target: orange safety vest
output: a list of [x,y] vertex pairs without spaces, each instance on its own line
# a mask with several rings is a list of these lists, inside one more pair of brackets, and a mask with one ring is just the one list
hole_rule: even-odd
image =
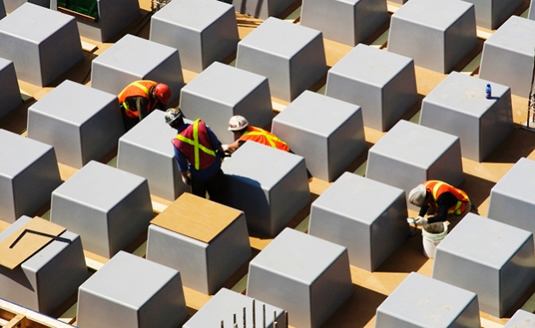
[[[140,96],[145,98],[148,100],[147,113],[151,112],[155,108],[157,104],[157,100],[150,98],[150,89],[158,84],[156,82],[148,80],[141,80],[133,82],[124,88],[118,96],[119,102],[124,109],[127,117],[132,118],[137,118],[139,115],[138,111],[130,109],[126,101],[128,97],[136,96]],[[153,100],[153,103],[150,101]]]
[[246,130],[238,140],[246,141],[250,140],[259,143],[288,152],[290,149],[286,143],[273,134],[262,129],[256,127],[248,126]]
[[469,201],[469,198],[465,192],[450,185],[444,182],[436,180],[429,180],[424,183],[424,185],[428,191],[432,194],[433,198],[430,202],[430,206],[436,211],[438,211],[438,205],[436,201],[441,194],[448,192],[454,195],[458,200],[456,204],[448,209],[448,214],[462,215],[466,209],[467,205]]
[[187,158],[189,162],[193,164],[195,169],[198,170],[208,167],[216,160],[216,154],[211,143],[210,138],[205,123],[198,118],[194,123],[179,133],[172,141],[173,145]]

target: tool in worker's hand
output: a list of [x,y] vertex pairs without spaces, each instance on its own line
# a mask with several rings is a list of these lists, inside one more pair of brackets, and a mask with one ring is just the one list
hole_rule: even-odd
[[416,221],[414,218],[406,218],[408,225],[409,223],[410,231],[410,235],[411,237],[416,235],[417,226]]

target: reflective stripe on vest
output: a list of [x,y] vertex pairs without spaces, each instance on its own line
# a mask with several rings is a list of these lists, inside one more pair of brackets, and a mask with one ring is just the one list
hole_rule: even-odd
[[436,212],[438,210],[438,206],[436,203],[436,201],[440,195],[439,192],[442,187],[446,187],[443,192],[449,192],[453,194],[458,200],[455,206],[450,207],[447,213],[450,214],[461,215],[464,211],[469,198],[465,192],[450,185],[446,183],[439,181],[433,180],[424,182],[425,188],[431,191],[434,201],[430,203]]
[[[136,81],[129,84],[126,88],[122,90],[118,97],[120,99],[122,99],[124,92],[129,88],[133,86],[137,87],[137,88],[141,89],[146,96],[149,101],[149,107],[151,107],[150,104],[150,98],[149,89],[145,85],[141,84],[142,82],[151,84],[156,85],[157,83],[153,81],[147,80],[139,80],[141,81]],[[121,104],[122,106],[125,110],[125,114],[130,118],[135,118],[139,116],[139,112],[131,110],[124,99],[122,103]],[[152,108],[148,108],[148,111],[152,110]]]
[[256,127],[250,127],[254,130],[253,131],[247,130],[241,135],[247,136],[245,135],[256,136],[264,136],[270,145],[272,147],[281,149],[281,148],[277,146],[276,142],[278,142],[286,146],[284,150],[286,150],[287,144],[276,136]]
[[216,153],[212,150],[206,147],[199,143],[198,132],[199,119],[196,119],[193,125],[193,129],[194,139],[192,140],[180,134],[175,137],[180,140],[193,146],[194,148],[194,166],[196,170],[200,169],[199,151],[201,150],[207,154],[215,157]]

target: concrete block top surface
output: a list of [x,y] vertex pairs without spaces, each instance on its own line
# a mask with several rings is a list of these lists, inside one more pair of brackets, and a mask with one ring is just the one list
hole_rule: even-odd
[[524,55],[532,57],[534,56],[535,41],[535,21],[521,17],[513,15],[494,32],[485,42],[486,44],[502,48],[506,50],[520,53]]
[[459,138],[456,136],[423,126],[407,121],[401,120],[370,149],[370,151],[411,164],[415,166],[427,169],[443,154],[444,150],[452,146]]
[[417,327],[453,327],[451,325],[465,309],[477,296],[475,293],[417,273],[411,272],[379,307],[392,315],[405,318]]
[[292,58],[296,54],[306,45],[315,38],[322,35],[320,31],[300,25],[297,25],[274,17],[270,17],[239,42],[239,44],[275,55],[288,59]]
[[447,30],[460,17],[474,6],[474,4],[459,0],[436,0],[432,1],[426,0],[411,0],[406,3],[398,10],[393,15],[394,18],[405,20],[442,31]]
[[535,327],[535,314],[526,311],[521,309],[518,309],[503,328],[530,328]]
[[365,178],[350,172],[345,172],[323,193],[314,201],[313,206],[322,208],[328,211],[332,212],[367,223],[371,223],[377,218],[405,192],[401,189],[370,179]]
[[139,257],[123,251],[119,251],[116,255],[111,258],[108,262],[80,286],[80,290],[82,290],[109,300],[122,304],[127,307],[135,309],[139,309],[163,287],[178,274],[178,271],[160,264]]
[[156,110],[153,111],[133,128],[123,135],[119,140],[119,142],[126,142],[149,151],[158,153],[169,158],[174,158],[174,152],[171,140],[177,135],[177,131],[165,123],[165,113],[162,111]]
[[275,118],[276,121],[322,136],[328,137],[334,133],[339,127],[350,119],[360,108],[359,106],[330,97],[306,90],[293,101],[280,113]]
[[93,63],[97,63],[101,65],[121,70],[142,76],[152,71],[155,63],[160,63],[164,61],[175,53],[177,49],[152,41],[148,40],[129,34],[127,34],[100,55],[93,60]]
[[231,158],[226,160],[223,164],[222,169],[226,175],[234,175],[244,177],[260,184],[262,188],[271,189],[290,171],[304,161],[303,157],[276,149],[271,147],[254,142],[247,142],[242,146],[233,154]]
[[53,194],[71,199],[89,206],[98,208],[104,211],[108,211],[115,207],[122,199],[146,180],[145,178],[112,167],[95,161],[91,161],[55,190]]
[[437,251],[439,250],[448,252],[462,258],[479,263],[492,268],[499,270],[507,263],[516,252],[528,239],[532,238],[532,233],[528,231],[500,222],[470,213],[469,212],[437,247]]
[[389,82],[403,69],[413,61],[413,59],[405,56],[381,50],[363,44],[359,44],[354,48],[331,68],[328,72],[365,82],[379,87],[383,87]]
[[52,32],[57,31],[71,21],[75,21],[74,17],[27,2],[25,2],[9,15],[0,20],[0,32],[6,33],[26,40],[33,43],[38,44],[49,38]]
[[493,192],[497,192],[502,193],[510,197],[525,201],[529,203],[535,203],[535,195],[533,192],[535,189],[535,161],[525,158],[520,158],[515,164],[494,186],[491,190]]
[[507,86],[503,85],[456,72],[452,72],[424,98],[424,102],[432,103],[437,105],[443,107],[475,117],[480,118],[498,99],[486,99],[485,89],[488,82],[492,85],[492,98],[499,98],[505,95],[511,89]]
[[340,257],[347,249],[342,246],[302,232],[290,228],[286,228],[254,258],[250,263],[294,280],[298,280],[310,286],[335,260]]
[[50,116],[75,125],[80,126],[102,109],[111,103],[117,102],[117,96],[106,92],[83,85],[69,80],[66,80],[59,85],[34,104],[30,106],[30,110],[34,110],[39,112],[44,115]]
[[173,0],[167,4],[160,10],[155,13],[153,17],[164,20],[173,22],[185,28],[197,31],[202,31],[214,23],[214,21],[225,13],[230,10],[234,10],[234,6],[222,2],[210,0]]
[[25,169],[35,162],[39,158],[54,148],[47,144],[31,139],[19,135],[3,129],[0,129],[0,152],[2,160],[0,160],[0,176],[12,178],[21,173]]
[[247,95],[256,89],[261,84],[265,81],[267,81],[267,77],[238,68],[223,64],[218,62],[214,62],[185,86],[181,91],[198,95],[204,98],[210,99],[212,101],[232,106],[236,105]]

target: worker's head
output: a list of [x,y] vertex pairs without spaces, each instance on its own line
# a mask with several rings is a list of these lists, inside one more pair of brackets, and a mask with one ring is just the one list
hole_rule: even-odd
[[249,121],[248,123],[247,119],[242,116],[238,115],[234,115],[236,116],[231,117],[229,121],[229,125],[228,130],[233,132],[235,135],[243,133],[243,132],[249,125]]
[[416,206],[421,207],[424,205],[427,197],[427,191],[424,185],[422,184],[421,184],[411,190],[408,197],[410,203]]
[[162,83],[158,83],[153,89],[153,96],[157,98],[159,102],[163,104],[167,104],[167,103],[171,97],[172,93],[168,85]]
[[179,108],[170,108],[166,110],[165,115],[165,122],[171,126],[173,128],[178,128],[184,124],[184,119],[185,117]]

